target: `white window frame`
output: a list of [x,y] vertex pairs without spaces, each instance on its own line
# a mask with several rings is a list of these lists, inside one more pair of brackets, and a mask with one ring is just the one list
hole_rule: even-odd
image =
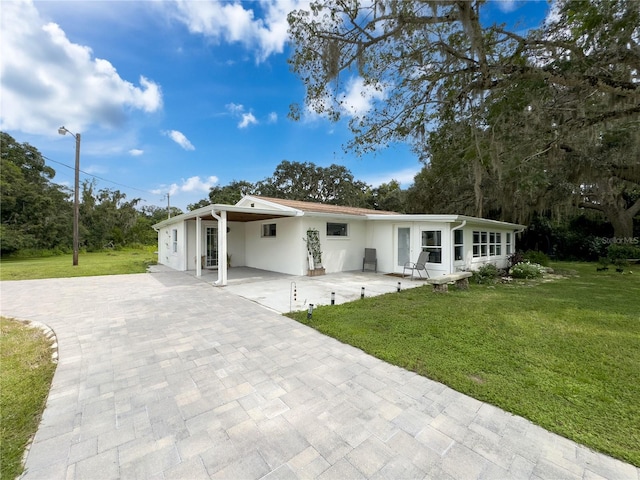
[[[464,261],[464,231],[460,229],[454,231],[454,248],[453,253],[454,257],[454,261]],[[460,238],[456,239],[459,234]]]
[[277,224],[275,223],[265,223],[261,225],[261,238],[275,238],[277,235]]
[[176,228],[172,229],[172,252],[173,254],[177,254],[178,250],[178,230],[179,229]]
[[[422,230],[420,238],[421,238],[421,247],[422,251],[426,251],[430,253],[428,263],[433,263],[442,264],[443,251],[442,246],[442,230]],[[428,242],[428,238],[431,233],[435,234],[433,241],[436,243],[430,244]]]
[[[335,238],[349,238],[349,224],[345,222],[326,222],[326,235],[328,239]],[[344,234],[338,234],[330,233],[329,229],[329,225],[338,226],[344,231]]]
[[512,234],[511,232],[507,232],[506,235],[506,255],[510,255],[513,253],[512,250]]

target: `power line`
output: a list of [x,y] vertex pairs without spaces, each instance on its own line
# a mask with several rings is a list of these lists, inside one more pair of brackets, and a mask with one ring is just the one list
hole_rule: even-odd
[[[79,171],[84,174],[91,177],[116,185],[126,188],[138,191],[149,194],[156,195],[152,192],[147,190],[143,190],[139,188],[130,186],[101,177],[84,171],[80,169]],[[75,171],[75,168],[71,166],[58,161],[52,159],[44,155],[42,157],[49,161],[60,165]]]

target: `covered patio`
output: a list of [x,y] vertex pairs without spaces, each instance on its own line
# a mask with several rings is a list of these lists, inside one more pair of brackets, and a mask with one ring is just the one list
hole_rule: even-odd
[[[315,306],[331,304],[332,294],[334,292],[335,304],[340,304],[357,300],[361,298],[363,287],[365,297],[376,296],[388,293],[397,292],[398,288],[403,289],[419,287],[426,283],[418,278],[401,277],[369,271],[353,271],[336,273],[313,277],[290,275],[247,267],[235,267],[227,270],[227,282],[226,291],[250,300],[279,313],[286,313],[290,311],[308,310],[310,303]],[[219,279],[217,270],[202,269],[200,279],[213,285]],[[188,274],[195,275],[195,271]]]

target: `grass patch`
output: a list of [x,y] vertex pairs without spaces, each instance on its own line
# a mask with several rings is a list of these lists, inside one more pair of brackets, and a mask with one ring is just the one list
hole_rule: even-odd
[[56,365],[52,360],[51,342],[42,331],[15,320],[0,317],[0,362],[2,366],[0,378],[0,478],[13,479],[22,473],[22,455],[27,444],[36,431],[44,408]]
[[72,254],[44,257],[12,258],[3,258],[0,263],[0,280],[19,280],[72,277],[142,273],[146,272],[148,266],[157,263],[157,254],[154,253],[156,247],[147,247],[143,249],[109,250],[100,252],[80,253],[77,267],[72,265]]
[[469,291],[450,290],[449,294],[432,294],[430,285],[341,305],[316,307],[309,322],[305,312],[294,312],[289,316],[322,332],[361,349],[381,359],[443,383],[463,393],[529,419],[540,426],[587,446],[640,467],[640,331],[640,273],[596,272],[595,264],[562,263],[553,267],[577,274],[552,281],[523,282],[513,285],[472,285]]

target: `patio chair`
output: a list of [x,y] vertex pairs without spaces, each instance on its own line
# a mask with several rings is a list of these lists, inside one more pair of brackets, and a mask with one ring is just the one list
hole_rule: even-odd
[[377,262],[376,249],[372,248],[365,248],[365,252],[363,260],[363,265],[362,270],[364,273],[365,267],[365,265],[373,265],[374,267],[375,272],[377,273]]
[[411,280],[413,280],[414,272],[417,272],[421,279],[422,277],[421,271],[425,271],[426,278],[430,278],[429,277],[426,265],[429,259],[429,252],[422,251],[419,256],[417,262],[405,262],[403,270],[403,279],[407,270],[411,270]]

